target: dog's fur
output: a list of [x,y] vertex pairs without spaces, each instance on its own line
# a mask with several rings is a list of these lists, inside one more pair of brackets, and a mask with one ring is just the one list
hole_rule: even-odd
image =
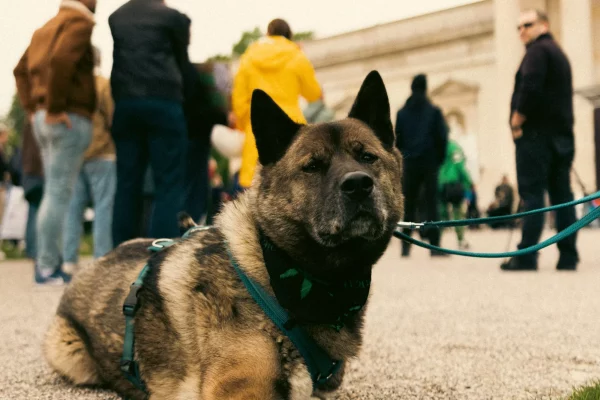
[[[124,378],[119,368],[125,328],[122,305],[131,285],[147,261],[151,268],[139,297],[141,306],[135,319],[136,357],[151,400],[178,399],[202,400],[233,399],[307,399],[319,397],[338,388],[344,375],[343,369],[326,385],[313,392],[311,379],[303,359],[287,337],[282,334],[253,299],[232,267],[228,250],[248,276],[273,293],[259,240],[259,228],[281,249],[313,275],[325,279],[342,279],[348,271],[371,268],[384,252],[397,222],[402,217],[401,172],[401,155],[395,148],[387,94],[378,72],[371,72],[363,84],[348,118],[339,122],[304,126],[293,123],[264,92],[254,91],[252,102],[251,117],[262,167],[251,189],[225,206],[212,230],[200,231],[149,258],[150,240],[139,239],[128,242],[80,272],[66,290],[45,340],[45,356],[52,367],[75,384],[108,386],[132,400],[146,397]],[[334,359],[345,360],[357,356],[362,340],[364,308],[338,332],[329,326],[314,324],[305,326],[307,331]],[[344,177],[353,172],[361,172],[370,176],[374,182],[372,194],[356,202],[341,190]]]

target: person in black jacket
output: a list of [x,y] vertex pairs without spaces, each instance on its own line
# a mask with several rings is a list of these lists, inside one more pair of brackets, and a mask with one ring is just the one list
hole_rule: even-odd
[[[411,86],[412,94],[408,99],[404,107],[398,111],[395,130],[396,134],[396,145],[404,157],[403,188],[405,199],[405,220],[412,222],[416,219],[417,206],[419,202],[419,195],[422,191],[427,204],[420,204],[420,207],[425,207],[427,221],[438,221],[438,174],[445,157],[448,138],[448,129],[441,110],[430,102],[426,95],[427,87],[427,80],[425,75],[421,74],[414,78]],[[425,234],[432,245],[439,246],[440,242],[440,230],[433,230]],[[410,243],[402,242],[402,256],[407,257],[410,252]],[[439,256],[444,254],[432,251],[431,256]],[[404,232],[410,235],[410,229]]]
[[190,19],[183,14],[166,6],[163,0],[130,0],[108,18],[114,42],[113,67],[111,77],[111,87],[115,105],[112,133],[115,144],[117,157],[117,183],[113,219],[113,240],[115,247],[127,240],[137,237],[141,219],[143,182],[149,160],[155,187],[154,205],[150,221],[148,237],[175,237],[179,235],[177,213],[183,210],[184,194],[185,159],[188,139],[186,121],[183,108],[184,94],[184,70],[189,62],[187,51],[190,35]]
[[213,73],[214,64],[196,64],[188,63],[184,71],[185,91],[185,98],[184,109],[187,123],[189,140],[186,161],[184,210],[191,216],[194,221],[199,222],[208,210],[209,188],[209,172],[210,138],[214,124],[229,125],[226,101],[224,97],[218,90]]
[[[573,110],[573,91],[571,69],[568,59],[550,34],[547,14],[539,11],[527,11],[521,14],[519,25],[520,38],[526,47],[526,53],[516,75],[514,91],[511,101],[511,117],[510,122],[516,149],[516,158],[518,189],[525,211],[544,207],[544,195],[547,190],[552,205],[573,201],[573,194],[571,190],[570,173],[574,157]],[[544,218],[542,214],[525,218],[522,227],[522,239],[517,248],[521,249],[538,244],[543,228]],[[575,270],[579,259],[576,247],[576,236],[574,234],[558,243],[560,254],[557,270]],[[503,264],[501,268],[508,271],[537,270],[537,253],[512,259]],[[574,207],[556,211],[556,229],[561,231],[576,221]]]

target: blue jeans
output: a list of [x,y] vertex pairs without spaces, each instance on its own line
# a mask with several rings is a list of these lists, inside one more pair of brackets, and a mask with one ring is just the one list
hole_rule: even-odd
[[185,183],[185,211],[191,216],[194,221],[198,223],[208,210],[208,202],[210,185],[209,181],[208,166],[209,161],[210,145],[203,139],[192,139],[188,140],[187,161]]
[[78,263],[80,241],[83,231],[83,218],[86,207],[92,201],[95,214],[93,225],[94,258],[100,258],[113,249],[112,230],[112,225],[114,198],[116,186],[116,164],[114,160],[95,159],[84,162],[80,172],[70,204],[64,234],[64,240],[63,253],[65,262]]
[[154,185],[154,203],[150,218],[149,231],[148,236],[158,238],[170,238],[179,236],[177,214],[184,209],[184,184],[187,138],[187,129],[182,107],[180,103],[157,99],[130,99],[116,101],[112,129],[117,155],[117,183],[113,219],[113,240],[115,247],[126,241],[137,237],[142,215],[143,185],[148,161],[152,169]]
[[39,208],[39,204],[33,203],[29,203],[28,214],[25,237],[26,253],[27,257],[35,260],[37,255],[36,240],[37,242],[36,227],[37,216]]
[[34,116],[34,133],[40,149],[44,166],[45,185],[44,192],[37,219],[37,267],[40,274],[44,277],[49,276],[61,266],[61,246],[64,223],[79,171],[83,161],[83,156],[92,139],[92,122],[87,118],[74,114],[68,113],[72,126],[70,130],[64,124],[50,125],[45,123],[46,111],[40,110]]

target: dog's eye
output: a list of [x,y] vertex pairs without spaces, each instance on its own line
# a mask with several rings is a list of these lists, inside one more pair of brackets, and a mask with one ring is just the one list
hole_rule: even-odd
[[302,167],[302,171],[308,173],[315,173],[321,171],[323,168],[324,164],[321,160],[315,159],[311,159],[309,162]]
[[372,154],[367,152],[363,152],[360,156],[360,161],[363,162],[370,164],[371,164],[378,160],[378,157]]

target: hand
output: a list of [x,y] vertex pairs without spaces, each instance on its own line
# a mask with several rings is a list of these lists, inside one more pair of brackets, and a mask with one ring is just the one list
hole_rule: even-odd
[[513,127],[512,132],[513,140],[516,140],[522,137],[523,136],[523,132],[522,128],[518,127],[520,128],[514,129]]
[[68,128],[66,129],[71,129],[72,126],[71,121],[67,114],[68,113],[63,112],[61,113],[55,114],[47,113],[46,117],[45,122],[50,125],[57,125],[63,123]]
[[526,117],[518,112],[514,111],[511,118],[511,122],[510,123],[511,127],[521,127],[524,123],[526,121]]
[[231,111],[228,115],[228,120],[229,128],[235,129],[237,121],[237,119],[236,115],[232,112]]

